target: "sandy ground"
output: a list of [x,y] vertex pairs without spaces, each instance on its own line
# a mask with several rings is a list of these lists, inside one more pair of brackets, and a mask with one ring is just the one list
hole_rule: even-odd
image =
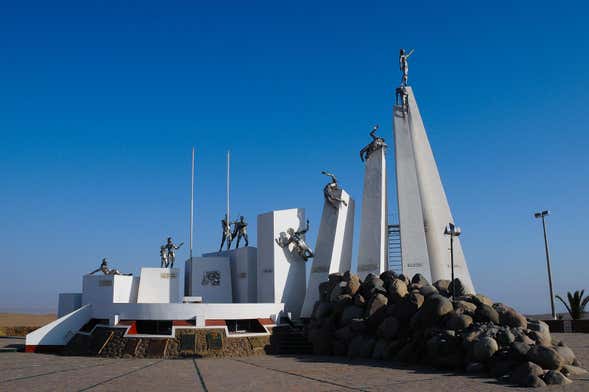
[[56,319],[56,314],[35,314],[13,313],[0,313],[0,327],[4,327],[35,326],[42,326]]

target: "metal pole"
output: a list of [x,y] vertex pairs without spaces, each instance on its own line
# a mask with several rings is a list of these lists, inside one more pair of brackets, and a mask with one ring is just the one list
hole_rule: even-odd
[[556,319],[555,307],[554,302],[554,298],[552,280],[550,260],[549,250],[547,236],[545,220],[544,214],[542,216],[543,233],[544,235],[545,249],[547,265],[548,276],[550,293],[551,309],[552,319]]
[[227,154],[227,164],[226,185],[226,212],[227,222],[229,222],[230,218],[230,152],[228,149]]
[[451,233],[450,237],[450,241],[451,261],[451,273],[452,293],[452,300],[454,301],[456,297],[455,294],[456,286],[455,288],[454,267],[453,247],[453,237],[454,237]]
[[193,234],[194,212],[194,187],[195,165],[195,149],[193,146],[192,151],[191,176],[191,191],[190,214],[190,237],[189,242],[190,246],[189,255],[191,261],[193,252]]

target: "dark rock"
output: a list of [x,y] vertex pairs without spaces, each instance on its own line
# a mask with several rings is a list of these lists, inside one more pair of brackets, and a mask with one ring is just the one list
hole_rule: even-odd
[[349,325],[352,331],[356,334],[363,334],[366,330],[366,322],[364,319],[360,318],[355,318],[350,321],[348,325]]
[[457,331],[462,330],[468,328],[472,324],[473,320],[470,316],[462,314],[456,311],[452,311],[446,315],[444,324],[447,329]]
[[465,314],[470,316],[473,317],[477,308],[475,304],[473,303],[461,300],[458,300],[454,302],[454,306],[455,310],[460,310]]
[[360,290],[361,294],[366,298],[370,298],[377,293],[385,294],[386,296],[386,291],[384,287],[384,282],[379,278],[372,274],[368,274],[364,281],[361,285]]
[[566,365],[573,365],[574,362],[576,358],[574,353],[569,347],[565,346],[556,346],[554,348],[559,355],[563,358],[565,366]]
[[529,386],[529,381],[532,376],[538,377],[542,376],[544,372],[542,368],[536,364],[531,362],[523,362],[513,370],[510,380],[512,383],[521,386]]
[[323,282],[319,284],[319,293],[320,301],[329,301],[331,291],[333,287],[332,286],[329,282]]
[[471,374],[479,374],[484,373],[486,369],[484,364],[480,362],[471,362],[466,365],[465,369],[466,373]]
[[544,382],[548,385],[563,385],[570,384],[573,382],[560,372],[555,370],[549,370],[544,376],[543,378]]
[[370,317],[374,315],[378,310],[387,305],[388,301],[387,297],[382,294],[378,293],[372,297],[368,302],[366,309],[366,313],[365,317]]
[[394,317],[391,316],[384,319],[384,320],[379,326],[377,330],[377,336],[386,339],[390,340],[394,339],[397,335],[399,331],[400,325],[399,321]]
[[485,362],[491,358],[499,348],[497,342],[493,338],[487,337],[481,337],[474,342],[472,349],[473,358],[478,362]]
[[360,280],[358,275],[354,274],[348,274],[348,276],[344,276],[344,278],[348,278],[346,280],[348,284],[349,291],[352,296],[356,294],[358,291],[361,285]]
[[528,322],[527,328],[532,331],[537,333],[533,334],[528,334],[528,336],[538,343],[547,346],[551,345],[552,341],[548,324],[542,321],[533,319],[527,319],[527,324]]
[[365,298],[360,294],[358,293],[356,293],[353,297],[354,304],[361,307],[365,306],[366,302]]
[[448,287],[450,283],[450,280],[441,279],[433,283],[433,286],[437,289],[440,294],[446,297],[449,297]]
[[493,301],[489,298],[484,295],[480,294],[475,294],[477,295],[472,296],[470,302],[473,302],[477,307],[480,305],[484,305],[491,306],[493,305]]
[[371,358],[374,347],[376,340],[370,337],[360,335],[356,337],[350,342],[348,350],[348,358]]
[[419,290],[421,294],[425,297],[427,297],[434,294],[439,294],[437,290],[434,286],[430,285],[423,285]]
[[348,325],[344,327],[337,330],[336,330],[334,335],[337,340],[342,341],[349,341],[353,339],[356,335],[349,325]]
[[474,317],[474,320],[478,322],[491,322],[499,326],[499,314],[490,306],[482,303],[477,306]]
[[513,333],[508,329],[506,328],[501,328],[497,333],[495,338],[500,347],[509,346],[514,342],[515,342],[515,337]]
[[329,316],[333,310],[333,306],[332,304],[328,302],[321,301],[319,302],[318,302],[313,313],[312,317],[315,318],[324,318]]
[[379,278],[385,283],[385,287],[387,283],[391,282],[395,279],[397,279],[397,276],[395,272],[391,270],[387,270],[380,274]]
[[410,281],[404,274],[400,274],[397,278],[405,282],[406,285],[409,286],[411,282]]
[[413,284],[417,284],[421,286],[429,285],[429,283],[427,279],[421,274],[417,273],[419,274],[415,274],[411,280],[412,285]]
[[450,282],[449,286],[448,287],[448,295],[450,296],[454,296],[459,297],[465,295],[465,290],[463,285],[461,281],[457,278],[455,278],[454,281]]
[[386,358],[387,356],[387,352],[389,344],[387,340],[383,339],[378,339],[375,344],[374,347],[372,354],[372,359],[381,360]]
[[519,386],[537,388],[545,387],[546,383],[539,377],[537,376],[531,375],[527,377],[527,379]]
[[444,316],[452,311],[453,307],[452,303],[449,299],[442,296],[438,294],[433,294],[426,298],[422,306],[419,310],[419,318],[418,322],[425,326],[431,326],[438,322]]
[[421,294],[417,293],[411,293],[406,297],[398,304],[394,308],[392,313],[397,319],[403,323],[407,323],[416,313],[420,309],[424,302],[424,298]]
[[589,372],[583,368],[571,365],[564,365],[561,371],[565,376],[570,377],[574,377],[585,376],[589,374]]
[[407,286],[404,281],[399,279],[395,279],[387,284],[387,289],[389,300],[393,303],[398,303],[404,298],[408,295],[408,291]]
[[463,354],[461,349],[460,351],[460,340],[456,337],[444,334],[432,336],[427,342],[426,347],[427,354],[426,358],[427,362],[439,368],[443,368],[456,369],[462,366],[463,362]]
[[348,345],[345,341],[341,341],[337,340],[332,343],[332,349],[333,355],[338,356],[346,356],[347,354],[348,349]]
[[563,358],[552,348],[540,345],[536,345],[531,347],[527,354],[528,360],[535,363],[540,366],[544,369],[555,370],[559,369],[565,364]]
[[511,353],[511,357],[515,360],[521,361],[525,360],[526,357],[527,359],[527,354],[531,348],[530,345],[526,344],[522,342],[513,342],[510,349]]
[[354,305],[348,305],[343,311],[341,318],[341,323],[342,325],[346,325],[348,323],[353,319],[360,318],[362,318],[364,313],[364,309],[361,307]]
[[499,320],[501,325],[516,328],[527,329],[527,321],[525,317],[521,314],[512,308],[501,303],[495,303],[492,307],[496,310],[499,315]]

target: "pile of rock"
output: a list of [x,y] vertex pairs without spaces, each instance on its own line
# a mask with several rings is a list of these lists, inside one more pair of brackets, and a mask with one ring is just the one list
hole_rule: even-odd
[[[362,282],[358,276],[349,272],[329,275],[329,281],[319,285],[320,299],[316,304],[308,328],[308,337],[316,354],[392,360],[413,364],[425,364],[440,368],[477,373],[486,373],[503,381],[522,386],[542,386],[548,384],[566,384],[571,382],[569,377],[587,374],[569,347],[551,337],[548,325],[541,321],[528,319],[509,306],[494,302],[486,296],[465,294],[459,279],[453,282],[441,280],[431,284],[419,273],[410,280],[387,270],[380,277],[370,274]],[[456,294],[454,302],[449,298],[454,289]]]

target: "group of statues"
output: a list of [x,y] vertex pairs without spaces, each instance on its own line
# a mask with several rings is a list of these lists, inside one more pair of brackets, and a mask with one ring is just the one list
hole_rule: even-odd
[[[221,221],[222,229],[222,238],[220,247],[218,252],[221,252],[224,244],[226,244],[226,249],[229,250],[234,239],[237,238],[235,249],[238,249],[241,239],[243,238],[245,243],[245,247],[249,246],[249,241],[247,232],[247,228],[248,224],[243,215],[237,220],[230,222],[228,220],[227,213]],[[231,225],[233,225],[233,230],[231,229]]]
[[173,268],[175,260],[175,251],[179,249],[184,244],[183,242],[178,245],[174,244],[172,238],[168,236],[166,244],[165,244],[160,247],[160,252],[161,268]]

